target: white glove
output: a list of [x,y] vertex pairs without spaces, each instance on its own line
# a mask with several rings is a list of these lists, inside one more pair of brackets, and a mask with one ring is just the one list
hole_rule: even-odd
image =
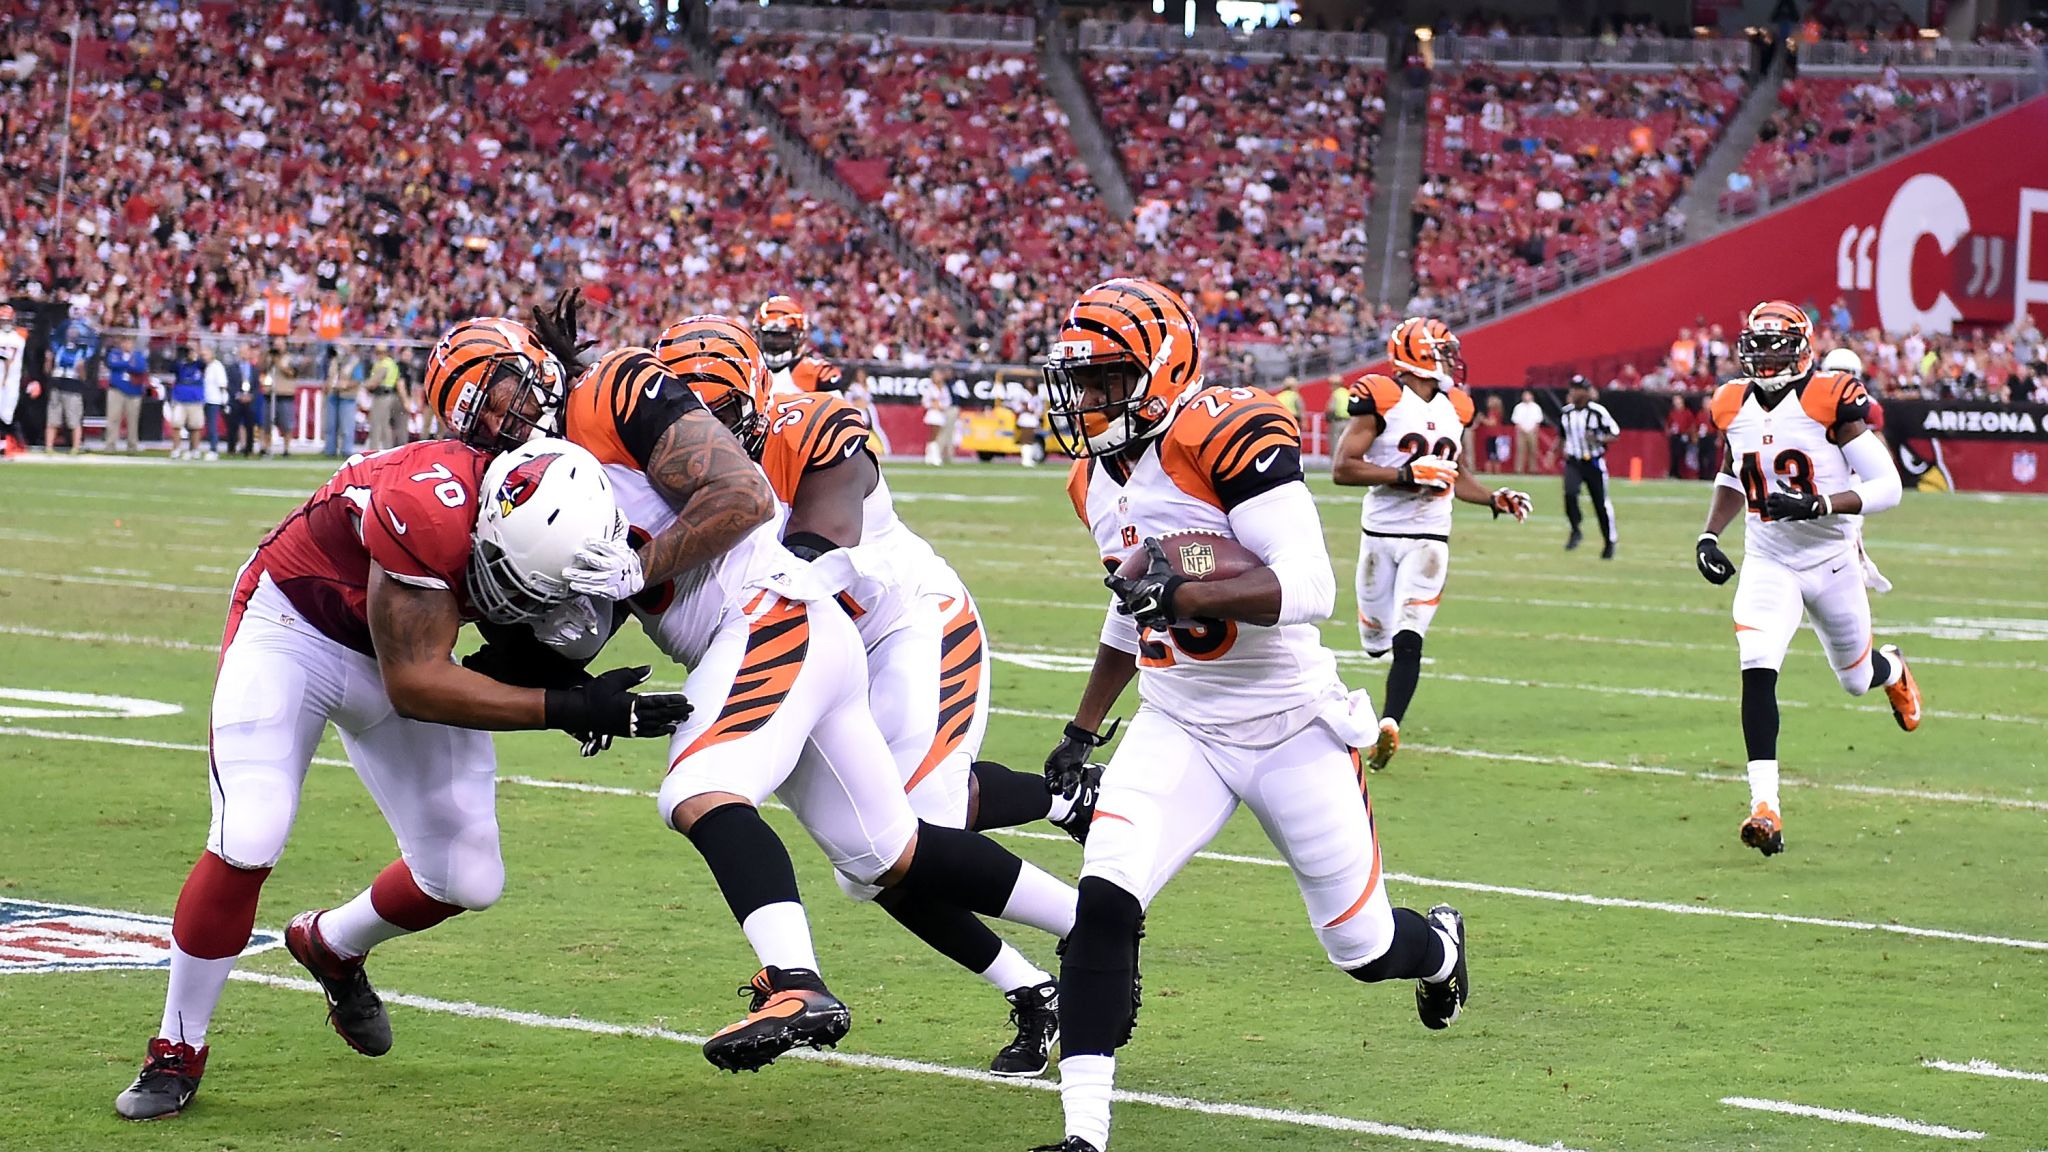
[[593,541],[579,550],[563,573],[563,578],[572,590],[582,595],[613,601],[626,600],[644,589],[645,578],[637,552],[625,540],[606,540]]
[[544,644],[557,649],[572,647],[596,634],[603,620],[596,603],[591,597],[579,595],[552,607],[531,625],[534,635]]
[[1412,483],[1422,488],[1440,491],[1450,489],[1458,478],[1458,468],[1455,462],[1429,455],[1424,455],[1409,463],[1406,468]]

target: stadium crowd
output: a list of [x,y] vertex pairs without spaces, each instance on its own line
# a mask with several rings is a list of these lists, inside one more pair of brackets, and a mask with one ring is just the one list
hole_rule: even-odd
[[[1819,355],[1839,347],[1855,351],[1863,364],[1866,383],[1880,397],[2048,404],[2048,337],[2030,320],[1996,331],[1923,334],[1916,329],[1901,333],[1853,327],[1846,302],[1837,300],[1824,312],[1816,305],[1805,306],[1815,326],[1815,346]],[[1607,383],[1607,388],[1705,392],[1739,372],[1732,355],[1733,344],[1724,325],[1703,323],[1679,331],[1662,360],[1646,372],[1625,364]]]

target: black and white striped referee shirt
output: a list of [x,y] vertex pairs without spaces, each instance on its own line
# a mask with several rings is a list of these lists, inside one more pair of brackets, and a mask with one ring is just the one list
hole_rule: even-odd
[[1577,461],[1603,458],[1606,442],[1619,435],[1619,427],[1609,411],[1598,402],[1590,402],[1582,409],[1567,405],[1561,410],[1559,418],[1565,455]]

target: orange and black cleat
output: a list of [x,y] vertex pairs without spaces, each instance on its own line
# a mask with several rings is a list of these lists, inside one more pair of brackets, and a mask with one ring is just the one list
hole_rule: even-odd
[[1781,818],[1766,802],[1758,801],[1741,827],[1740,834],[1742,842],[1746,845],[1755,848],[1767,857],[1784,851]]
[[1917,730],[1921,716],[1921,698],[1917,683],[1897,646],[1887,644],[1878,649],[1886,658],[1897,665],[1900,671],[1897,682],[1887,686],[1885,690],[1899,727],[1908,733]]
[[817,1048],[834,1047],[850,1031],[850,1010],[827,989],[816,972],[802,969],[785,969],[765,966],[739,994],[752,997],[747,1017],[723,1029],[706,1041],[703,1050],[707,1061],[726,1071],[757,1071],[799,1044]]

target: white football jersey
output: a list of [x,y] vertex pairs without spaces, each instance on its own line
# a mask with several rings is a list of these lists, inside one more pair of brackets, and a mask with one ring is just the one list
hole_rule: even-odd
[[[1196,392],[1134,463],[1119,459],[1077,460],[1069,476],[1069,494],[1077,514],[1091,531],[1106,568],[1113,570],[1148,538],[1191,529],[1233,535],[1227,512],[1238,504],[1284,483],[1301,482],[1298,425],[1271,396],[1255,389],[1215,387]],[[1268,627],[1229,620],[1212,626],[1138,630],[1139,693],[1147,704],[1186,724],[1213,727],[1264,718],[1344,693],[1332,653],[1322,644],[1319,627],[1310,623]],[[1299,527],[1303,533],[1321,533],[1321,525],[1311,517]]]
[[[1472,398],[1461,390],[1440,388],[1429,399],[1383,375],[1367,375],[1351,385],[1349,412],[1353,419],[1377,419],[1381,430],[1364,456],[1368,463],[1394,468],[1427,455],[1460,464],[1465,430],[1474,417]],[[1389,484],[1371,487],[1363,501],[1361,528],[1372,534],[1447,540],[1452,525],[1452,491]]]
[[1720,385],[1709,407],[1715,427],[1725,436],[1736,478],[1741,482],[1746,502],[1745,550],[1799,571],[1836,559],[1856,545],[1856,518],[1839,514],[1802,521],[1772,521],[1763,515],[1765,498],[1773,491],[1841,492],[1853,486],[1855,478],[1840,448],[1829,440],[1829,433],[1840,424],[1869,418],[1870,400],[1863,386],[1849,375],[1832,372],[1819,372],[1771,397],[1744,378]]
[[0,329],[0,389],[13,389],[19,386],[25,355],[26,337],[20,330],[10,327]]

